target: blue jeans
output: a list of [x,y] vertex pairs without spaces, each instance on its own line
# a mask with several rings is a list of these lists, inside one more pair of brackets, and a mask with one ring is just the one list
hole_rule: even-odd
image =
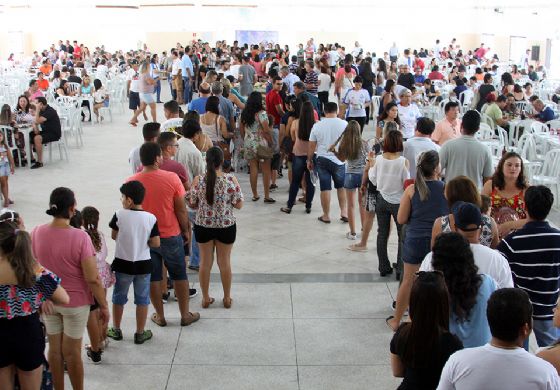
[[183,81],[183,85],[184,89],[183,91],[184,95],[184,102],[185,104],[189,104],[191,100],[191,88],[190,79],[187,77],[182,77]]
[[[533,320],[533,332],[534,332],[538,347],[544,347],[549,346],[555,343],[558,339],[558,329],[554,325],[552,320]],[[527,338],[524,343],[524,347],[528,352],[529,342],[529,338]]]
[[161,80],[158,78],[155,86],[156,100],[158,102],[160,102],[161,86]]
[[[191,239],[191,251],[189,263],[190,266],[194,266],[198,267],[200,262],[199,246],[196,240],[195,234],[193,228]],[[194,222],[196,214],[196,211],[193,211],[189,210],[188,213],[191,224],[194,228]]]
[[116,280],[113,291],[112,302],[114,304],[125,306],[128,300],[128,293],[130,285],[133,284],[134,292],[134,301],[135,305],[150,305],[150,274],[129,275],[124,273],[116,272],[115,274]]
[[309,169],[308,171],[307,166],[307,156],[294,156],[292,163],[292,179],[289,190],[289,198],[287,203],[287,207],[290,208],[294,206],[301,181],[305,174],[306,186],[306,208],[310,210],[315,191],[315,187],[311,181]]
[[177,281],[187,280],[184,245],[183,237],[180,235],[160,239],[160,248],[150,248],[151,259],[153,264],[153,270],[151,276],[151,282],[157,282],[162,280],[163,269],[162,264],[164,263],[168,270],[169,275],[172,280]]

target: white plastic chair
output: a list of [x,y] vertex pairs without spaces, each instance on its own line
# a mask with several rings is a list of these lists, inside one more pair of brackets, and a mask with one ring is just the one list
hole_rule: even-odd
[[2,132],[7,145],[13,156],[17,154],[21,162],[21,157],[19,154],[19,150],[17,146],[15,141],[14,130],[12,127],[8,126],[0,126],[0,132]]
[[532,133],[536,133],[534,134],[541,133],[548,133],[549,130],[547,125],[543,123],[537,121],[533,121],[532,123],[531,121],[530,132]]
[[98,110],[100,117],[106,118],[105,117],[103,114],[108,114],[111,123],[113,121],[112,114],[112,109],[111,111],[112,103],[112,96],[109,100],[108,106],[104,106],[99,108]]
[[460,93],[458,98],[461,103],[463,110],[466,110],[470,108],[472,101],[474,97],[474,93],[472,90],[468,89]]
[[52,150],[54,146],[58,147],[60,158],[60,160],[65,160],[69,163],[68,153],[66,144],[64,140],[64,138],[60,138],[58,141],[54,141],[47,144],[48,153],[49,157],[49,162],[53,161],[52,160]]
[[560,149],[553,149],[546,153],[544,159],[544,163],[538,173],[532,176],[532,185],[544,185],[551,188],[553,193],[556,205],[560,204],[559,198],[560,196]]

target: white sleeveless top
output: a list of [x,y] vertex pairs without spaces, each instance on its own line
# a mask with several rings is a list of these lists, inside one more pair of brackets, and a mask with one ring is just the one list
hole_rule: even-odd
[[377,186],[377,189],[385,201],[392,204],[399,204],[404,191],[403,187],[404,181],[410,178],[409,170],[405,166],[406,159],[402,156],[401,156],[396,159],[390,160],[380,155],[376,157],[376,163],[369,171],[369,178],[372,183]]

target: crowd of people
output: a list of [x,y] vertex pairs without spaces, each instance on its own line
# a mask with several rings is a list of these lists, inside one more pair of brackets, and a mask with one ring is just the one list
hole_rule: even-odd
[[[120,343],[131,330],[122,328],[123,311],[132,285],[136,310],[135,344],[143,344],[153,337],[145,322],[164,327],[169,325],[164,308],[173,291],[180,310],[180,326],[190,326],[201,318],[189,302],[199,292],[189,284],[187,269],[198,272],[203,310],[216,303],[208,291],[214,255],[221,275],[223,308],[233,309],[231,255],[237,233],[235,213],[245,201],[236,175],[246,166],[250,177],[251,201],[273,205],[277,182],[287,170],[290,197],[279,211],[290,215],[301,202],[310,215],[316,189],[320,191],[321,212],[314,224],[331,224],[334,218],[347,227],[348,251],[366,252],[373,223],[377,218],[376,246],[380,278],[395,273],[400,285],[387,325],[395,333],[390,345],[392,374],[403,379],[400,389],[559,388],[560,357],[555,309],[558,301],[560,274],[560,231],[545,222],[555,200],[547,186],[529,186],[519,153],[505,153],[494,170],[490,150],[474,137],[481,125],[481,112],[471,108],[459,118],[459,102],[448,101],[443,119],[437,122],[422,116],[418,106],[440,96],[431,81],[447,78],[459,98],[466,84],[480,95],[473,106],[487,101],[486,113],[496,97],[491,82],[497,61],[484,46],[464,53],[454,41],[445,49],[437,43],[433,50],[398,50],[395,44],[382,58],[364,51],[357,42],[349,54],[340,44],[315,46],[312,38],[292,53],[287,46],[227,44],[221,40],[213,48],[199,40],[158,56],[146,50],[110,53],[100,46],[91,54],[85,46],[61,42],[30,60],[40,73],[8,119],[13,123],[33,124],[30,138],[37,154],[34,168],[42,167],[42,145],[60,138],[60,118],[40,91],[45,90],[71,94],[67,83],[80,83],[77,93],[101,93],[102,80],[124,76],[134,127],[143,113],[143,143],[129,153],[131,176],[118,183],[122,206],[110,219],[111,238],[117,243],[112,257],[99,227],[100,213],[91,205],[79,211],[72,189],[59,187],[52,190],[46,212],[53,220],[26,232],[21,216],[11,211],[0,216],[0,328],[7,341],[0,354],[0,388],[13,389],[15,376],[21,389],[38,389],[43,373],[45,332],[49,343],[48,361],[55,389],[63,389],[65,369],[74,389],[83,389],[82,336],[87,327],[90,343],[86,347],[88,359],[99,365],[109,338]],[[156,122],[164,79],[168,81],[172,99],[163,105],[165,122]],[[396,257],[391,261],[387,248],[391,231],[399,237]],[[500,75],[504,85],[500,100],[509,92],[509,78],[520,72],[518,67]],[[533,330],[541,351],[538,358],[528,352],[528,337]],[[0,154],[13,170],[14,160],[0,137]],[[375,138],[366,141],[363,129],[376,117]],[[536,118],[549,120],[538,98],[533,102]],[[331,192],[334,186],[341,215],[331,213]],[[421,74],[428,58],[433,58],[427,84]],[[109,96],[103,92],[92,108],[95,114]],[[0,182],[6,206],[10,205],[6,179]],[[470,80],[465,80],[466,66],[478,67]],[[511,93],[527,98],[514,82]],[[87,67],[96,68],[92,87]],[[532,76],[528,60],[519,67]],[[84,68],[80,82],[76,77],[76,68]],[[449,66],[440,73],[439,64],[449,61]],[[111,312],[107,292],[112,287]],[[257,183],[262,172],[262,193]]]

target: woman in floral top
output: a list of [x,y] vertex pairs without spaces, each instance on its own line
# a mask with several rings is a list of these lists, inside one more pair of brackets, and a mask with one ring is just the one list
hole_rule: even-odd
[[527,221],[527,217],[524,199],[524,193],[528,186],[524,174],[523,160],[520,155],[514,152],[509,152],[504,154],[499,162],[492,179],[487,181],[483,187],[482,194],[491,197],[491,216],[495,219],[498,224],[498,229],[501,237],[504,237],[512,231],[523,227]]
[[209,296],[210,273],[213,265],[213,255],[215,250],[224,293],[223,304],[225,308],[230,308],[232,303],[230,295],[232,276],[230,262],[231,252],[236,235],[236,221],[232,208],[241,209],[243,202],[243,195],[237,179],[231,174],[223,174],[222,167],[224,157],[221,148],[213,147],[206,152],[206,174],[195,178],[186,199],[190,207],[197,210],[194,224],[194,233],[200,249],[200,259],[199,280],[203,296],[202,301],[202,307],[207,308],[214,302],[214,298]]
[[48,299],[58,304],[65,304],[69,303],[69,297],[65,290],[60,286],[60,279],[55,275],[38,264],[33,257],[29,233],[19,229],[14,222],[4,221],[0,223],[0,333],[2,337],[2,346],[0,350],[0,389],[14,389],[14,373],[17,369],[21,389],[40,389],[42,377],[42,366],[45,360],[44,354],[45,340],[38,313],[40,307]]

